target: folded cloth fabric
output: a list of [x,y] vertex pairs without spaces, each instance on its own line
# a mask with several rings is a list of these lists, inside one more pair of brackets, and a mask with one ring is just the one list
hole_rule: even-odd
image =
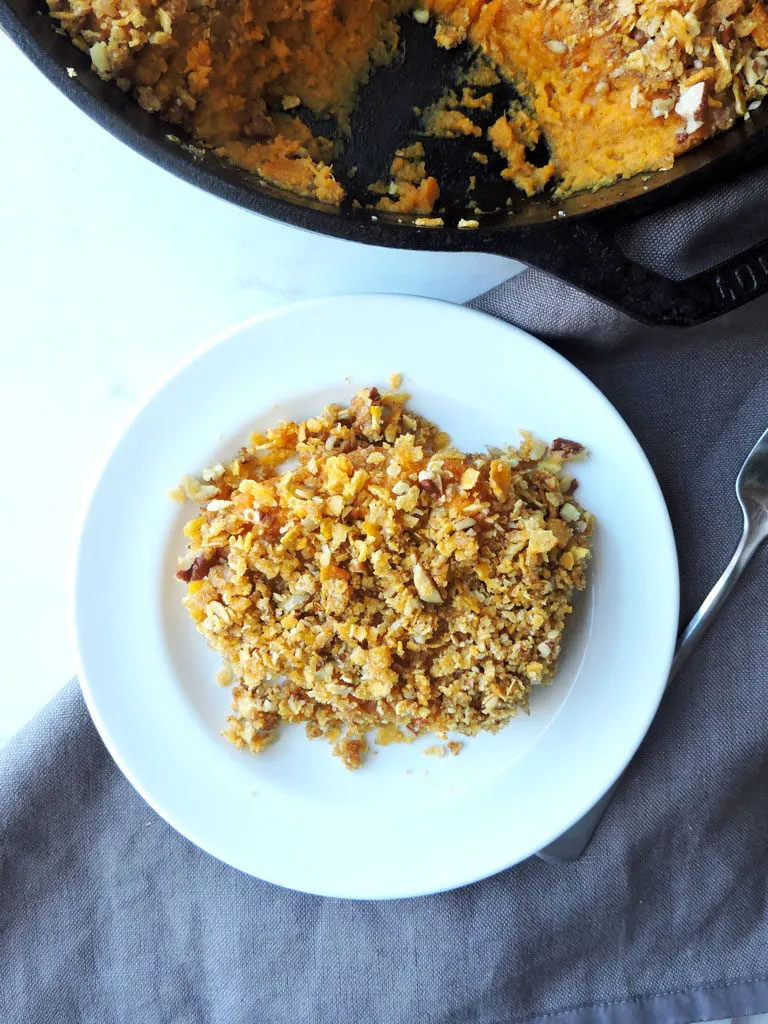
[[[463,890],[411,900],[363,903],[298,895],[241,874],[201,852],[160,820],[120,775],[92,726],[74,682],[0,754],[0,1019],[4,1022],[172,1022],[180,1024],[625,1024],[686,1022],[768,1011],[768,627],[765,556],[762,552],[670,692],[587,853],[578,863],[555,867],[536,858]],[[619,408],[645,448],[663,486],[675,527],[682,571],[682,617],[689,617],[725,564],[741,530],[732,484],[744,456],[768,423],[768,302],[762,301],[701,329],[683,332],[645,328],[535,271],[527,271],[473,304],[559,343]],[[727,195],[636,229],[662,261],[671,250],[696,255],[701,239],[717,254],[736,231],[735,213],[751,210],[756,187],[765,205],[768,173],[761,173]]]

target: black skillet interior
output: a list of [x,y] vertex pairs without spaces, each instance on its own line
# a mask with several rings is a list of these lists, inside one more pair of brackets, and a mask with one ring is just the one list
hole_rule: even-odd
[[[351,135],[334,167],[335,176],[346,186],[349,207],[356,200],[363,205],[372,205],[376,197],[366,188],[371,182],[386,179],[393,154],[397,148],[419,140],[425,148],[427,172],[436,171],[442,192],[437,209],[442,217],[454,221],[475,216],[475,204],[485,213],[503,216],[521,212],[527,202],[523,194],[501,179],[500,173],[507,163],[488,144],[486,130],[519,96],[511,85],[501,82],[492,87],[472,87],[468,90],[476,97],[491,93],[494,102],[490,110],[473,110],[470,116],[482,134],[446,139],[425,136],[419,112],[442,97],[445,91],[462,92],[457,83],[461,75],[469,70],[474,58],[469,46],[446,50],[435,46],[432,25],[421,25],[409,16],[401,20],[399,52],[393,63],[377,72],[361,91],[351,118]],[[550,158],[544,142],[531,155],[532,162],[542,165]],[[327,131],[327,122],[312,120],[311,127],[319,132]],[[480,152],[488,162],[483,164],[472,155]]]
[[[684,282],[672,282],[628,260],[616,242],[616,231],[627,222],[729,180],[768,151],[768,109],[761,108],[746,122],[678,159],[671,171],[639,176],[596,191],[558,200],[551,192],[529,200],[498,177],[504,161],[480,138],[436,139],[423,137],[416,111],[439,99],[447,88],[456,88],[458,73],[467,68],[473,56],[466,46],[447,51],[434,46],[431,27],[404,17],[400,52],[394,64],[377,72],[362,91],[352,118],[352,135],[333,169],[348,190],[348,198],[339,210],[289,194],[200,150],[184,133],[143,112],[131,98],[93,73],[88,58],[58,32],[43,8],[24,0],[0,0],[0,24],[43,72],[73,101],[112,133],[165,168],[212,193],[254,211],[305,228],[371,244],[423,249],[485,251],[508,255],[539,266],[639,318],[652,322],[685,325],[708,319],[768,290],[768,242],[717,269]],[[445,226],[435,229],[416,226],[414,217],[372,211],[366,207],[376,200],[365,186],[385,177],[395,149],[418,139],[425,145],[428,170],[435,170],[441,186],[440,214]],[[484,129],[516,98],[510,85],[495,85],[493,109],[483,115],[473,111],[473,119]],[[315,130],[333,137],[334,125],[299,111]],[[480,220],[478,229],[464,231],[457,226],[461,218]],[[533,155],[534,163],[547,161],[546,149],[541,145]],[[478,150],[488,155],[486,166],[471,155]]]

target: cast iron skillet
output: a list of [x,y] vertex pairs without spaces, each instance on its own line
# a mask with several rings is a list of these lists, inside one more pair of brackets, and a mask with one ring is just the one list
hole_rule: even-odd
[[[349,199],[338,209],[291,195],[200,150],[180,131],[147,114],[113,84],[103,82],[91,71],[89,59],[60,34],[37,0],[0,0],[0,24],[34,63],[70,99],[115,136],[166,169],[197,186],[252,211],[303,228],[365,243],[412,249],[484,252],[509,256],[541,268],[641,320],[654,324],[689,326],[728,312],[768,291],[768,239],[712,269],[682,281],[665,278],[625,256],[616,240],[619,231],[639,218],[732,179],[768,152],[768,104],[754,113],[753,118],[678,159],[671,171],[649,175],[560,201],[546,195],[530,199],[501,184],[497,173],[502,164],[493,154],[485,168],[471,156],[481,140],[424,140],[430,169],[437,167],[445,207],[443,228],[418,227],[412,217],[370,212],[354,203],[372,200],[359,184],[384,177],[394,149],[419,128],[414,108],[434,101],[454,81],[458,65],[470,58],[464,49],[440,51],[431,40],[430,28],[404,19],[401,65],[379,71],[362,91],[353,120],[352,141],[335,169],[349,190]],[[472,199],[485,211],[477,229],[459,228],[461,218],[476,219]],[[506,106],[512,94],[506,87],[497,87],[493,117]],[[473,191],[467,192],[470,174],[478,178]]]

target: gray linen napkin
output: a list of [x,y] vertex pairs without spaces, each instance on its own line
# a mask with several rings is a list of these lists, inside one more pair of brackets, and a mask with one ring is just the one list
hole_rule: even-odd
[[[768,630],[765,554],[761,554],[669,694],[585,857],[573,865],[553,866],[535,858],[491,879],[451,893],[405,901],[363,903],[317,898],[286,891],[240,874],[198,850],[157,817],[119,774],[92,727],[74,682],[0,754],[0,1022],[177,1022],[181,1024],[533,1024],[684,1023],[768,1010]],[[666,494],[677,535],[682,572],[682,616],[689,617],[721,570],[740,532],[733,491],[733,478],[745,454],[768,423],[768,301],[762,301],[702,329],[683,333],[645,329],[533,270],[476,300],[475,305],[558,342],[619,408],[645,447]],[[768,195],[768,173],[762,172],[725,196],[642,226],[633,241],[658,260],[694,265],[702,246],[722,257],[741,209],[753,223]]]

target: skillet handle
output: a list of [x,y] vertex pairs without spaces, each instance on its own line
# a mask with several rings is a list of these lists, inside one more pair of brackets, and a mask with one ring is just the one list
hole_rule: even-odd
[[[710,269],[684,280],[672,280],[640,265],[623,254],[616,241],[616,224],[598,214],[551,226],[545,238],[531,234],[515,252],[505,252],[549,272],[641,321],[658,326],[690,327],[734,310],[768,292],[768,239]],[[574,258],[574,250],[582,257]]]

